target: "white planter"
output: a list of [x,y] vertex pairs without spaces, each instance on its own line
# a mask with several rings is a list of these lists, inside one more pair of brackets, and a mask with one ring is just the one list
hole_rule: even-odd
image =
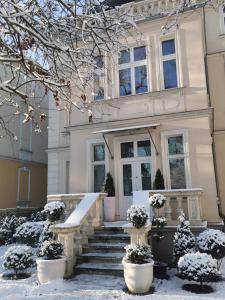
[[104,211],[105,221],[115,221],[115,197],[105,197],[104,202]]
[[37,275],[38,279],[41,284],[46,283],[53,280],[58,279],[63,279],[64,274],[65,272],[66,262],[66,258],[64,257],[61,258],[53,260],[41,259],[40,258],[36,260],[37,266]]
[[153,266],[154,262],[152,259],[152,262],[144,264],[133,264],[123,259],[122,264],[123,262],[124,270],[124,277],[127,287],[131,293],[141,293],[139,294],[145,293],[149,291],[153,280]]

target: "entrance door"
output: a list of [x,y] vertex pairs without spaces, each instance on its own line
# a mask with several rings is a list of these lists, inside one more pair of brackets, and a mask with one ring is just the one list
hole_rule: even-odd
[[152,177],[153,171],[151,153],[151,145],[149,140],[135,140],[137,141],[132,141],[120,143],[121,152],[120,167],[121,165],[120,172],[121,176],[120,176],[120,200],[119,198],[120,206],[120,213],[121,219],[126,219],[127,209],[132,205],[133,201],[133,191],[146,190],[152,190]]

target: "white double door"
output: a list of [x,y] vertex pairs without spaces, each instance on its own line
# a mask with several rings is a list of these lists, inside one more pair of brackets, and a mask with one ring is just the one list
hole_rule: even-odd
[[148,190],[152,190],[152,167],[151,160],[146,158],[144,159],[142,159],[122,161],[121,168],[121,173],[122,177],[120,197],[121,205],[120,214],[122,219],[126,219],[127,209],[132,205],[133,201],[133,191]]

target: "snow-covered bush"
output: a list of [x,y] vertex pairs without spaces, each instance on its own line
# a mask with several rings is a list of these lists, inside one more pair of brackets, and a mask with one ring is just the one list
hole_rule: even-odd
[[148,215],[145,207],[143,206],[136,205],[132,205],[127,211],[127,220],[132,223],[132,225],[136,228],[140,228],[146,225],[148,217]]
[[7,216],[2,220],[0,228],[0,244],[6,244],[12,242],[12,239],[15,232],[18,227],[25,222],[26,222],[26,218],[24,217],[19,217],[19,218],[14,215],[10,215],[12,216]]
[[179,259],[179,258],[188,253],[190,253],[194,251],[195,247],[195,238],[193,234],[190,229],[190,223],[189,221],[185,219],[185,215],[183,213],[178,219],[180,223],[177,227],[177,232],[175,232],[173,244],[173,252],[175,260],[176,263]]
[[22,243],[29,245],[35,246],[37,244],[44,226],[46,224],[43,222],[25,222],[17,228],[15,233],[13,237],[15,238],[17,242]]
[[136,264],[144,264],[150,262],[152,259],[151,247],[148,245],[128,245],[125,247],[126,253],[125,260],[131,263]]
[[186,254],[178,260],[178,273],[181,278],[189,280],[198,282],[200,283],[213,281],[213,280],[217,274],[217,260],[213,259],[211,255],[204,253],[196,252],[198,253],[192,253]]
[[40,256],[46,257],[45,258],[50,260],[57,259],[61,257],[63,252],[63,244],[58,241],[50,240],[52,241],[45,241],[42,246],[40,254]]
[[39,240],[39,244],[41,245],[46,241],[52,240],[53,238],[53,233],[50,229],[50,227],[52,224],[48,222],[46,222],[41,233]]
[[149,200],[150,205],[154,208],[160,208],[164,206],[166,199],[167,198],[163,195],[158,193],[159,194],[155,194],[150,197]]
[[225,233],[219,230],[212,229],[208,229],[199,234],[199,235],[197,239],[197,245],[200,252],[203,252],[211,255],[213,258],[218,259],[222,259],[225,255]]
[[30,220],[31,222],[35,222],[46,221],[47,217],[47,214],[45,210],[41,210],[43,211],[38,211],[34,213],[31,214]]
[[48,220],[51,222],[54,222],[60,220],[64,212],[65,206],[66,205],[62,202],[58,201],[54,201],[47,203],[44,208],[45,213],[46,212]]
[[152,223],[153,226],[162,227],[164,227],[167,223],[167,221],[165,217],[155,217],[157,218],[153,218]]
[[33,266],[34,263],[32,250],[31,247],[20,245],[22,246],[13,246],[8,249],[4,255],[3,266],[6,269],[11,269],[15,271],[15,274],[19,274],[17,273],[23,271],[26,269]]

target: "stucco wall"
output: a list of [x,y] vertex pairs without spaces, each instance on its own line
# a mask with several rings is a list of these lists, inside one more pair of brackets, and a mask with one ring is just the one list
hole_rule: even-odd
[[1,195],[0,198],[0,209],[9,208],[15,208],[17,204],[17,198],[18,176],[18,168],[26,166],[31,172],[30,199],[31,201],[26,204],[30,207],[42,207],[46,202],[47,190],[47,166],[43,164],[28,163],[24,163],[14,160],[6,160],[0,159],[0,179],[1,177],[0,186]]

